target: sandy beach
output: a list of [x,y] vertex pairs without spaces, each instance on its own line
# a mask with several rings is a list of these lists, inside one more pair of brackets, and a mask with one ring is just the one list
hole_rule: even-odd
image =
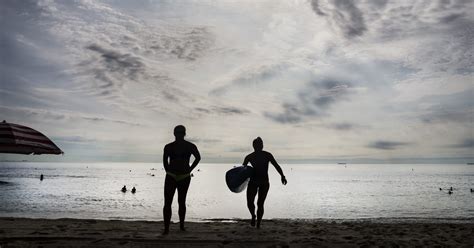
[[7,247],[160,247],[474,247],[474,223],[443,223],[404,221],[339,221],[265,220],[260,230],[250,227],[246,220],[230,220],[187,223],[187,232],[180,232],[177,224],[172,225],[170,234],[166,236],[161,236],[162,222],[65,219],[51,220],[47,219],[5,218],[0,218],[0,247]]

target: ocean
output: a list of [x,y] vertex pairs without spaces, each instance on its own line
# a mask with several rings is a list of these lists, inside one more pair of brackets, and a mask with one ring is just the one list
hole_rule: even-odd
[[[270,164],[270,188],[265,205],[265,218],[328,219],[374,219],[383,218],[394,219],[398,218],[452,220],[472,219],[474,215],[474,193],[469,192],[474,186],[474,166],[454,164],[292,164],[282,164],[288,183],[285,187],[275,169]],[[52,163],[0,162],[0,217],[62,218],[107,219],[132,220],[162,220],[164,172],[160,163]],[[234,166],[230,164],[200,164],[194,171],[187,199],[187,220],[198,221],[214,219],[249,218],[245,192],[233,193],[228,190],[225,183],[225,172]],[[178,221],[176,194],[173,204],[173,221]],[[119,191],[125,184],[129,190],[136,186],[136,194]],[[453,194],[448,194],[449,187],[453,187]],[[40,174],[44,174],[44,180],[40,181]]]

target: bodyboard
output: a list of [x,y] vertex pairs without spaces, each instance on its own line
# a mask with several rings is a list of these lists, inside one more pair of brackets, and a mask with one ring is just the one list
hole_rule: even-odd
[[237,193],[241,192],[246,188],[251,176],[252,176],[253,172],[253,167],[249,166],[239,166],[233,168],[226,172],[226,177],[225,177],[227,185],[231,192]]

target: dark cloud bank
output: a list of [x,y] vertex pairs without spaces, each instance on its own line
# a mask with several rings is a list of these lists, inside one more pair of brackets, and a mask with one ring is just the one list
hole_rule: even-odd
[[456,148],[474,148],[474,138],[469,138],[465,139],[458,143],[451,146],[451,147]]
[[382,140],[378,140],[380,141],[375,141],[369,144],[368,147],[371,148],[382,150],[393,150],[401,147],[410,145],[411,143],[404,142],[390,141]]

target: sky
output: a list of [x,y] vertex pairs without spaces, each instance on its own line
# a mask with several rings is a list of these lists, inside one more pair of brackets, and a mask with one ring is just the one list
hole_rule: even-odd
[[0,155],[1,160],[161,162],[163,146],[173,140],[173,127],[179,124],[187,126],[187,139],[197,145],[205,162],[223,162],[240,163],[244,156],[252,151],[251,141],[258,136],[262,137],[265,148],[281,161],[318,162],[419,162],[464,163],[474,161],[474,4],[473,0],[403,1],[366,0],[356,1],[333,0],[155,1],[82,0],[70,1],[30,1],[2,0],[0,6],[0,119],[34,128],[48,136],[66,153],[62,156],[45,155],[37,156]]

